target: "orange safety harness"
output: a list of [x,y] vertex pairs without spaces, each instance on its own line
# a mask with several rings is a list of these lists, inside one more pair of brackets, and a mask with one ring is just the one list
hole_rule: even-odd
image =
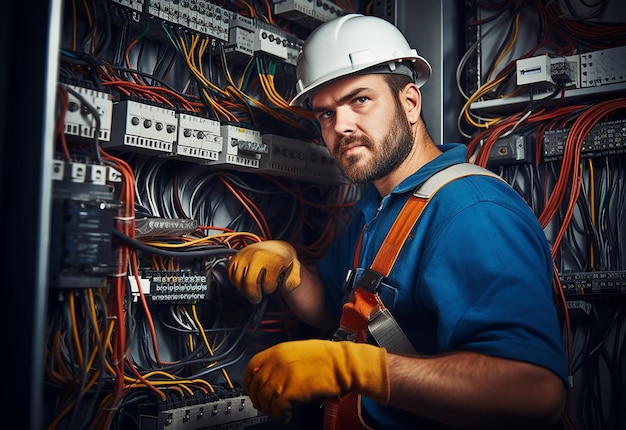
[[[367,342],[368,334],[372,336],[378,345],[393,353],[416,354],[415,349],[382,301],[378,294],[379,287],[389,274],[410,232],[433,195],[446,184],[458,178],[470,175],[487,175],[503,180],[491,171],[470,163],[460,163],[448,167],[431,176],[426,182],[416,189],[407,201],[396,219],[370,267],[359,278],[348,300],[343,306],[339,329],[335,331],[334,340],[351,340],[357,342]],[[361,412],[361,395],[356,393],[348,393],[338,398],[326,399],[324,403],[324,411],[323,430],[339,430],[372,429],[364,422]],[[358,267],[358,258],[363,232],[355,250],[354,267]]]

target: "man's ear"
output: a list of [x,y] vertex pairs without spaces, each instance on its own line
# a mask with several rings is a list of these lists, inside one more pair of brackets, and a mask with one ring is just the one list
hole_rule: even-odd
[[421,93],[417,86],[413,83],[408,83],[401,91],[400,96],[400,100],[404,108],[408,120],[410,124],[416,123],[419,119],[421,115]]

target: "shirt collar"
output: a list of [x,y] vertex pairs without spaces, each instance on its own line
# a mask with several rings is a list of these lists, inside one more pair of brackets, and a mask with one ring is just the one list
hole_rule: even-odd
[[[460,163],[466,161],[467,147],[463,144],[455,143],[439,145],[438,147],[442,152],[439,156],[429,162],[405,179],[392,190],[391,194],[399,194],[412,191],[437,172],[450,165]],[[369,185],[361,199],[357,202],[356,207],[360,209],[373,204],[377,206],[381,202],[381,197],[374,186]]]

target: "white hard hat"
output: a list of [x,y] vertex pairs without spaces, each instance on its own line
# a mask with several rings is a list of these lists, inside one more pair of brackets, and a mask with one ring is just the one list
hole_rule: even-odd
[[[291,106],[306,107],[310,91],[336,78],[363,71],[370,68],[383,65],[386,69],[373,69],[371,73],[406,73],[409,69],[417,86],[421,87],[431,75],[431,66],[415,49],[411,49],[404,35],[391,23],[379,17],[356,14],[349,14],[324,23],[311,32],[303,45],[296,67],[296,95],[291,102]],[[412,63],[412,68],[405,66]]]

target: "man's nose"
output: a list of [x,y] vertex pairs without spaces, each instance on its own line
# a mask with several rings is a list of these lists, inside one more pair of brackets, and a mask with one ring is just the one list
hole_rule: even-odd
[[356,129],[356,115],[348,106],[338,108],[335,113],[335,120],[334,129],[337,134],[341,136],[353,133]]

